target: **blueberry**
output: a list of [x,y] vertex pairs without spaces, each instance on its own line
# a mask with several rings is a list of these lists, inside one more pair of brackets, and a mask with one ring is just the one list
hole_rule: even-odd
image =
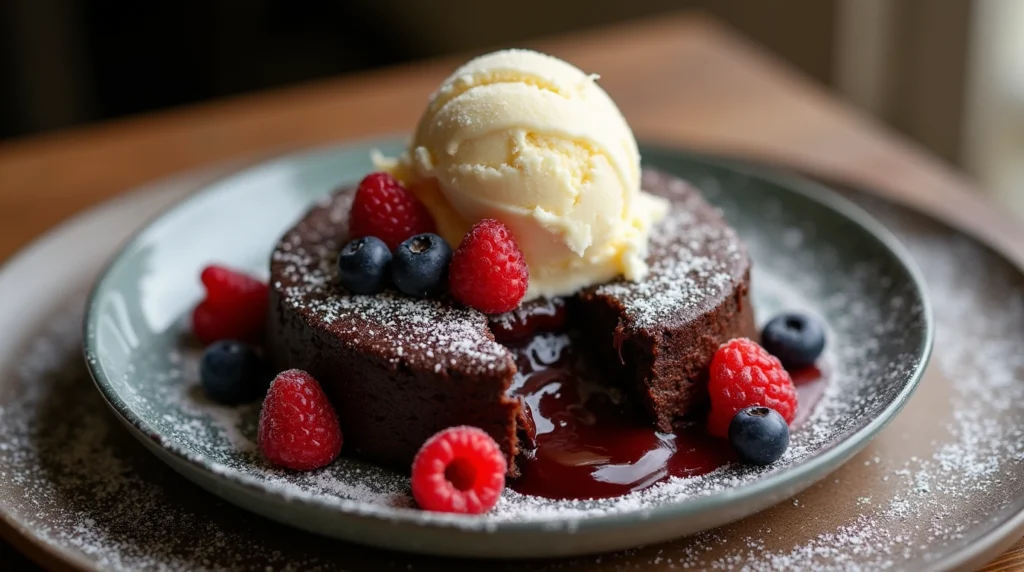
[[452,253],[450,246],[439,235],[429,233],[414,236],[401,243],[395,251],[392,267],[392,278],[395,285],[400,291],[411,296],[424,297],[441,292],[445,285],[448,268]]
[[788,448],[790,436],[789,428],[784,418],[776,411],[767,407],[755,406],[740,410],[731,421],[729,428],[729,440],[735,450],[744,462],[759,465],[768,465],[779,459]]
[[385,287],[388,276],[389,266],[392,260],[392,255],[386,244],[379,238],[371,236],[353,239],[343,247],[338,258],[339,283],[351,292],[358,294],[372,294],[380,292]]
[[796,369],[813,365],[824,349],[826,341],[824,327],[820,321],[810,316],[796,313],[787,313],[775,317],[766,324],[762,333],[762,346],[771,354],[777,357],[786,368]]
[[265,394],[268,388],[270,380],[269,373],[263,361],[254,349],[240,342],[232,340],[222,340],[210,345],[203,354],[200,365],[201,382],[208,396],[215,401],[230,405],[251,401]]

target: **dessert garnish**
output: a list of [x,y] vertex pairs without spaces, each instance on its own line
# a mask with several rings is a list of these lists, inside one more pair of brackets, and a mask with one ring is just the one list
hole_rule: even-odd
[[474,426],[456,426],[441,431],[425,442],[413,461],[411,476],[411,490],[418,505],[425,510],[469,514],[481,514],[490,510],[497,503],[504,488],[507,469],[505,458],[496,442],[485,432]]
[[339,253],[338,262],[338,276],[340,284],[351,292],[357,294],[376,294],[383,290],[390,280],[392,255],[391,251],[382,240],[374,236],[365,236],[353,240],[346,244]]
[[495,219],[484,219],[474,225],[462,240],[451,261],[449,278],[451,295],[458,301],[487,314],[499,314],[511,311],[517,308],[527,292],[529,281],[529,271],[515,237],[505,225]]
[[351,238],[374,236],[380,239],[392,250],[396,249],[401,243],[413,235],[435,232],[434,220],[421,201],[412,194],[397,180],[387,173],[377,172],[367,176],[360,182],[353,200],[349,217],[349,230]]
[[335,459],[341,450],[343,440],[336,412],[317,381],[306,372],[293,369],[281,373],[272,381],[262,406],[259,420],[258,443],[261,451],[272,464],[290,469],[304,471],[323,467]]
[[268,303],[267,285],[260,281],[241,272],[217,265],[210,265],[201,272],[201,279],[206,291],[205,299],[194,309],[192,316],[192,327],[194,335],[205,345],[224,339],[238,339],[248,341],[259,341],[264,330]]
[[811,366],[816,362],[825,347],[826,339],[824,325],[815,318],[801,313],[786,313],[775,317],[767,323],[763,329],[761,343],[767,351],[778,358],[787,369],[793,370]]
[[729,441],[743,462],[758,465],[770,465],[782,457],[789,445],[790,431],[787,421],[776,411],[768,407],[754,406],[741,409],[732,420],[729,427]]
[[392,264],[392,279],[397,289],[405,294],[416,297],[426,297],[440,294],[447,285],[448,266],[452,256],[452,250],[444,239],[434,233],[423,233],[411,237],[405,240],[394,250]]
[[730,423],[740,410],[752,406],[762,406],[774,409],[789,423],[793,421],[797,407],[797,394],[789,374],[778,360],[758,344],[748,339],[738,338],[723,344],[716,352],[711,362],[708,388],[711,404],[706,427],[710,434],[723,439],[728,437]]
[[215,401],[228,406],[252,401],[265,395],[270,379],[266,365],[260,355],[251,346],[236,340],[219,340],[206,348],[200,362],[200,377],[202,385],[208,396]]

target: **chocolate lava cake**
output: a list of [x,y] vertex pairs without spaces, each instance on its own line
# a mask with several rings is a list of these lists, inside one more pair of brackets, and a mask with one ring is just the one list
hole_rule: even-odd
[[[512,353],[494,338],[486,315],[444,300],[411,298],[393,291],[368,296],[348,294],[336,281],[336,258],[347,239],[347,220],[354,189],[339,191],[315,207],[279,241],[271,258],[271,286],[267,352],[277,369],[303,368],[319,380],[336,407],[343,430],[346,451],[389,466],[407,468],[421,444],[437,432],[453,425],[474,425],[490,433],[509,459],[509,475],[518,476],[515,458],[530,442],[530,422],[520,402],[506,394],[517,372]],[[586,289],[569,302],[571,326],[585,333],[586,349],[622,387],[641,396],[652,422],[660,431],[671,432],[673,422],[702,402],[710,360],[720,344],[735,337],[756,337],[753,310],[749,302],[750,263],[745,247],[718,212],[690,185],[664,173],[645,171],[642,188],[672,201],[672,211],[651,233],[648,276],[641,282],[618,281]]]

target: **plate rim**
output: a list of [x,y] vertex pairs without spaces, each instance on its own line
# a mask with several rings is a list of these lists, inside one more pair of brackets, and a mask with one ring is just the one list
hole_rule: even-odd
[[930,359],[934,343],[935,327],[931,301],[921,272],[901,242],[880,222],[860,207],[819,182],[743,160],[710,155],[669,146],[641,142],[640,149],[643,155],[650,153],[676,157],[720,167],[773,183],[838,213],[860,227],[883,245],[907,272],[921,301],[924,334],[916,363],[905,386],[875,418],[821,455],[738,488],[670,502],[650,508],[581,517],[520,521],[483,521],[477,516],[430,513],[411,508],[385,507],[359,501],[350,501],[363,510],[327,504],[313,498],[293,495],[265,486],[261,479],[232,470],[218,471],[206,462],[163,441],[159,433],[123,403],[95,356],[95,331],[98,300],[113,267],[154,226],[179,209],[217,191],[237,178],[316,154],[347,153],[395,144],[400,140],[392,135],[305,148],[282,154],[235,169],[201,185],[148,219],[119,246],[99,272],[88,294],[83,322],[83,353],[90,376],[108,407],[121,421],[135,429],[134,433],[192,468],[246,490],[249,494],[265,495],[284,504],[293,504],[317,511],[337,511],[348,517],[472,533],[492,533],[569,532],[579,534],[628,526],[640,520],[648,524],[685,518],[685,514],[717,510],[757,498],[796,482],[800,482],[832,465],[839,466],[873,439],[902,409],[916,390]]

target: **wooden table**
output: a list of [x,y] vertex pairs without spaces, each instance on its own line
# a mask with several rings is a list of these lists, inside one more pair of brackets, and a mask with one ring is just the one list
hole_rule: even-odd
[[[872,188],[890,198],[920,208],[991,243],[1018,262],[1024,262],[1024,231],[1020,223],[992,208],[970,181],[918,148],[704,16],[679,15],[539,42],[533,46],[567,59],[586,70],[602,72],[602,84],[616,100],[640,138],[789,165],[813,174]],[[184,170],[229,160],[250,159],[329,141],[411,130],[431,90],[462,60],[448,59],[410,65],[7,143],[0,146],[0,261],[68,216],[137,185]],[[1024,543],[1019,543],[986,570],[1024,566]]]

